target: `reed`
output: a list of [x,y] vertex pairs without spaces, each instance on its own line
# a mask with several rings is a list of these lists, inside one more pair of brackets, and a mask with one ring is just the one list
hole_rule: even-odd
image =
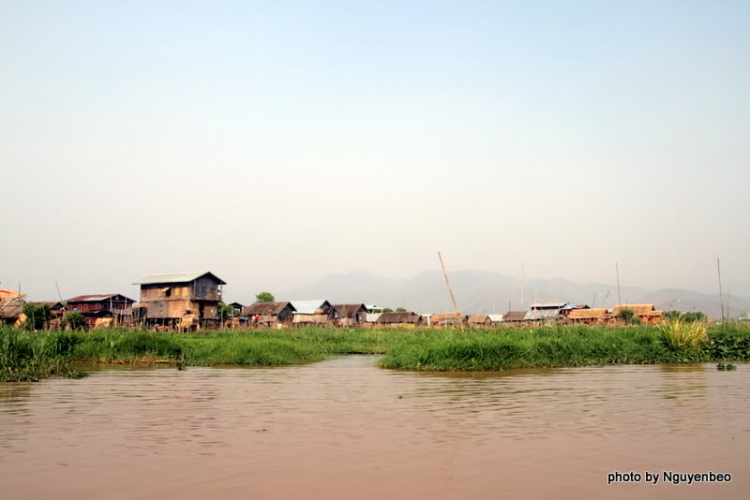
[[706,324],[703,322],[688,322],[678,318],[658,324],[657,327],[661,335],[662,342],[671,349],[696,349],[707,340],[708,336]]

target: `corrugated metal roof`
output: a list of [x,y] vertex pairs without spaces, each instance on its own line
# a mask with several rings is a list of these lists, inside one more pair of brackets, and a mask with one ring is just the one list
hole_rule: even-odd
[[539,303],[531,304],[530,308],[534,310],[541,309],[561,309],[568,304],[564,302],[557,302],[555,303]]
[[148,276],[132,283],[136,285],[142,285],[168,283],[186,283],[194,281],[197,279],[207,275],[211,275],[222,284],[227,284],[211,272],[184,272],[182,273],[160,274]]
[[538,321],[546,319],[555,319],[559,317],[559,309],[544,309],[542,310],[532,310],[527,312],[524,318],[525,321]]
[[488,315],[493,322],[502,322],[504,317],[504,315],[502,314],[491,314],[489,315]]
[[291,301],[292,304],[296,311],[296,314],[314,314],[320,309],[326,307],[331,307],[331,304],[327,300],[317,299],[318,300]]
[[93,295],[83,295],[74,297],[66,300],[65,302],[97,302],[109,299],[114,297],[121,296],[125,299],[129,301],[135,302],[134,300],[120,294],[97,294]]

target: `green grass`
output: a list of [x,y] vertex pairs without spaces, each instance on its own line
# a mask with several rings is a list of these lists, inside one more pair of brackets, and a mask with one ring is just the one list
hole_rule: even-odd
[[711,361],[750,361],[750,328],[725,323],[707,327],[706,336],[687,343],[676,342],[661,328],[646,326],[612,328],[579,326],[526,328],[503,328],[460,331],[453,329],[347,329],[315,328],[292,330],[215,331],[189,334],[159,333],[111,329],[86,332],[26,332],[0,327],[0,381],[37,380],[51,376],[81,376],[70,367],[73,362],[133,364],[169,363],[179,367],[225,365],[258,366],[279,366],[315,362],[337,354],[382,354],[381,367],[418,370],[501,370],[510,368],[578,366],[609,364],[685,363]]

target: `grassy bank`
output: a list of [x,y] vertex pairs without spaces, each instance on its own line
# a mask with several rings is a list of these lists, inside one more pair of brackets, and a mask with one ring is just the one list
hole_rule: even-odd
[[690,363],[716,361],[750,361],[750,330],[734,325],[707,327],[704,338],[692,343],[682,343],[680,337],[682,333],[653,327],[639,327],[603,328],[582,326],[544,327],[518,330],[506,329],[471,331],[464,335],[458,331],[447,332],[440,338],[434,338],[430,342],[406,341],[389,350],[380,362],[383,367],[401,369],[445,371],[476,370],[502,370],[512,368],[581,366],[612,364]]
[[545,367],[578,366],[620,363],[639,364],[750,360],[750,330],[734,325],[711,327],[699,336],[680,337],[681,331],[665,332],[653,327],[598,328],[594,327],[544,327],[529,329],[512,329],[504,328],[461,331],[429,329],[327,329],[220,331],[197,334],[176,334],[139,331],[107,330],[84,332],[23,332],[7,328],[0,329],[0,381],[37,380],[54,375],[79,376],[71,367],[74,362],[132,364],[170,363],[179,367],[223,365],[266,366],[294,365],[318,361],[335,354],[385,354],[381,361],[382,367],[418,370],[498,370],[520,367]]

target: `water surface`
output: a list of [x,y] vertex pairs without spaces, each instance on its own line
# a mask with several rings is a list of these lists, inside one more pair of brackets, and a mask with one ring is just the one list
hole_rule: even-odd
[[[726,499],[747,498],[750,444],[750,365],[739,365],[736,372],[718,372],[713,365],[673,366],[627,366],[511,371],[495,374],[431,374],[382,370],[373,356],[347,356],[307,366],[279,368],[102,369],[83,380],[54,379],[38,383],[0,384],[0,481],[3,499],[206,499],[261,499],[570,498],[702,498],[717,494]],[[688,485],[605,484],[609,472],[647,471],[728,472],[734,476],[731,484]]]

